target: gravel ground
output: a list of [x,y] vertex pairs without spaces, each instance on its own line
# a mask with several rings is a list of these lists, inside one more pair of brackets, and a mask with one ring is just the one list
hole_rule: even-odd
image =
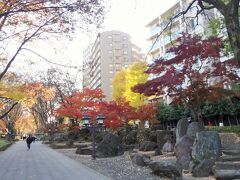
[[128,152],[125,152],[125,154],[121,156],[109,158],[98,158],[95,160],[91,160],[91,157],[86,155],[81,155],[75,154],[76,149],[57,149],[58,152],[62,153],[71,158],[78,161],[83,164],[115,180],[164,180],[168,180],[165,178],[161,178],[152,174],[150,169],[146,167],[141,167],[134,164],[132,162],[129,157]]

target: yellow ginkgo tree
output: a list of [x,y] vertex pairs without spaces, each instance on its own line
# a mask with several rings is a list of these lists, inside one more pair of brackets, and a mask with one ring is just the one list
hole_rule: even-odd
[[113,99],[116,100],[120,99],[124,99],[127,101],[129,101],[131,106],[137,108],[143,105],[145,100],[145,96],[141,94],[132,92],[132,87],[138,84],[146,82],[148,77],[147,76],[144,72],[147,68],[146,64],[142,61],[138,61],[130,65],[127,69],[123,69],[116,74],[113,81]]
[[123,97],[123,92],[125,92],[126,88],[126,76],[127,70],[125,69],[120,70],[122,71],[117,72],[114,78],[112,83],[113,85],[113,99],[115,100],[122,99]]

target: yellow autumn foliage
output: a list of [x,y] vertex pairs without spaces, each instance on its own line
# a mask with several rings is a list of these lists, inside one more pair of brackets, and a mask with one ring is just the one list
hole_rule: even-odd
[[123,92],[125,91],[126,87],[126,71],[127,73],[126,69],[122,69],[121,71],[117,72],[114,78],[112,83],[113,85],[113,99],[116,100],[123,98]]
[[24,92],[22,91],[22,87],[20,86],[16,86],[18,85],[11,86],[2,82],[0,82],[0,96],[3,97],[15,100],[16,101],[18,101],[24,98],[25,96]]
[[145,83],[147,80],[148,75],[143,72],[147,69],[146,63],[142,62],[143,61],[139,61],[134,63],[127,68],[122,70],[115,75],[113,82],[113,99],[116,100],[124,98],[127,101],[129,101],[131,106],[137,108],[143,105],[146,97],[145,96],[138,93],[133,92],[131,89],[136,85],[140,83]]
[[[44,101],[48,101],[52,99],[55,95],[55,89],[51,87],[43,87],[45,86],[41,83],[36,83],[21,85],[11,85],[1,82],[0,83],[0,97],[8,98],[20,103],[25,106],[30,107],[34,105],[37,99],[37,98],[41,97]],[[2,102],[0,104],[1,109],[2,108],[6,105]]]

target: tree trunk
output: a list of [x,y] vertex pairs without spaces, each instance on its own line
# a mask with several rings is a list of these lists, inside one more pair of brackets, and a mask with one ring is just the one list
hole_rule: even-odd
[[228,122],[230,126],[232,126],[231,122],[229,118],[229,115],[228,118]]
[[232,48],[234,54],[234,58],[237,60],[239,68],[240,66],[240,33],[239,18],[237,17],[233,17],[236,15],[229,14],[225,16],[225,22],[229,39],[230,44]]

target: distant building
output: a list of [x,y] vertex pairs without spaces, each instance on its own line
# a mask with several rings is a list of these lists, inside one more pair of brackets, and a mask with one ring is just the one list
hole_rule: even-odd
[[94,89],[97,88],[101,88],[106,96],[106,100],[112,100],[112,81],[117,71],[121,70],[124,67],[126,67],[136,61],[143,59],[143,55],[139,52],[142,50],[132,43],[129,35],[125,33],[115,30],[109,31],[98,34],[94,43],[89,45],[87,49],[83,52],[83,87],[86,87]]

